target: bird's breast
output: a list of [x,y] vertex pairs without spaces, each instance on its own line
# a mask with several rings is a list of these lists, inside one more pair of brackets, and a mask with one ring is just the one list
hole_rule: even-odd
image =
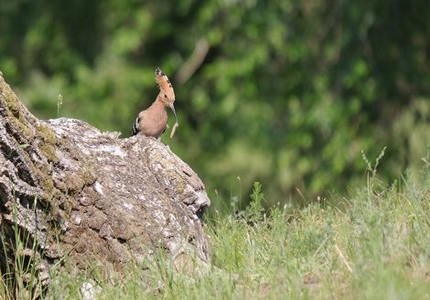
[[142,123],[140,127],[142,133],[147,136],[159,137],[165,130],[168,118],[167,113],[164,109],[160,110],[152,111],[147,111],[147,112],[141,119]]

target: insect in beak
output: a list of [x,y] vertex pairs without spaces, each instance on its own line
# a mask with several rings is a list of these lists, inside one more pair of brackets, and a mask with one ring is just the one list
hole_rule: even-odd
[[171,132],[170,137],[171,139],[174,136],[176,129],[179,125],[178,120],[174,106],[174,104],[172,103],[170,103],[169,106],[172,110],[175,116],[176,121],[173,127]]

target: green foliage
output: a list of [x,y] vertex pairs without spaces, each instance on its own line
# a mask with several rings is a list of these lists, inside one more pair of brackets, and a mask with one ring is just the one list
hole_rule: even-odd
[[386,158],[379,173],[389,181],[399,176],[405,168],[415,168],[426,154],[430,133],[428,120],[430,109],[428,38],[430,27],[430,4],[426,0],[393,2],[386,0],[373,2],[273,1],[252,0],[240,1],[186,1],[165,3],[126,1],[35,1],[4,1],[0,6],[0,67],[8,81],[15,85],[33,112],[44,118],[56,117],[57,96],[62,93],[64,100],[60,115],[84,119],[103,130],[118,130],[128,136],[136,113],[150,104],[156,94],[153,71],[158,64],[170,77],[176,90],[180,125],[174,140],[163,138],[184,160],[190,162],[203,178],[211,194],[216,189],[223,198],[231,192],[228,187],[237,176],[241,177],[245,193],[251,190],[252,183],[257,180],[265,185],[267,198],[275,202],[297,197],[296,187],[310,199],[334,189],[342,190],[358,181],[367,168],[359,158],[361,149],[373,157],[383,146],[387,146]]
[[[237,213],[237,217],[242,218],[249,224],[253,224],[263,220],[265,216],[265,210],[263,206],[264,195],[262,191],[262,185],[258,182],[254,182],[253,189],[249,199],[251,199],[249,205],[243,210]],[[233,207],[237,210],[239,208]]]

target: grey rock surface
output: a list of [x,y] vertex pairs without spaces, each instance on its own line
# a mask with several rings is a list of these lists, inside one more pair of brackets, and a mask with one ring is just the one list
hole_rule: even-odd
[[190,260],[205,265],[209,260],[208,242],[200,218],[204,210],[210,203],[203,184],[195,172],[166,146],[157,139],[138,136],[121,139],[118,133],[104,133],[82,121],[64,118],[42,121],[34,117],[19,100],[0,75],[0,225],[7,255],[2,256],[1,262],[3,269],[7,263],[7,256],[22,255],[14,252],[15,238],[13,232],[18,228],[22,235],[28,237],[24,247],[38,258],[31,261],[39,266],[40,276],[46,276],[50,266],[66,257],[69,264],[81,268],[87,268],[95,262],[107,268],[119,269],[130,261],[142,262],[161,249],[167,254],[178,271]]

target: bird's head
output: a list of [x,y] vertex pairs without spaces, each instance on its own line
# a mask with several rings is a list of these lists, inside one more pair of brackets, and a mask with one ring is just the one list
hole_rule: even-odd
[[170,106],[170,104],[173,104],[175,100],[175,95],[174,90],[170,81],[167,76],[161,69],[157,67],[155,72],[156,80],[160,90],[159,96],[161,101],[167,105],[165,106]]
[[175,117],[177,121],[177,118],[174,106],[175,99],[175,95],[173,87],[170,81],[165,73],[158,67],[157,67],[155,71],[156,81],[159,87],[160,91],[158,96],[160,100],[161,101],[167,106],[171,108],[175,116]]

